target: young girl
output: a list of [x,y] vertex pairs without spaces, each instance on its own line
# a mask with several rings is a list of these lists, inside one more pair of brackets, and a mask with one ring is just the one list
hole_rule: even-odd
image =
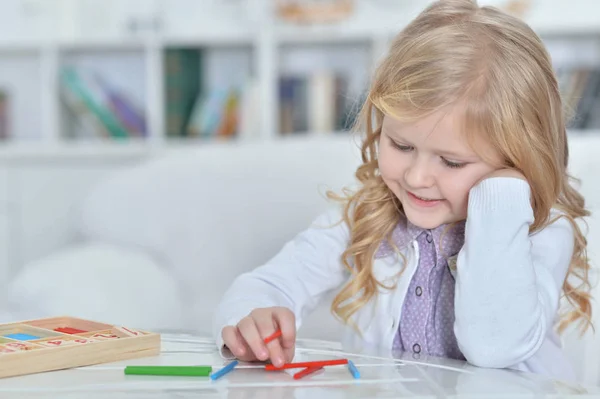
[[[363,163],[355,173],[361,184],[358,190],[336,198],[344,203],[343,211],[325,214],[287,245],[270,262],[236,279],[216,311],[215,332],[218,347],[227,347],[239,360],[269,360],[277,366],[293,359],[296,327],[330,290],[338,290],[330,309],[338,318],[353,328],[347,329],[350,340],[389,349],[460,359],[478,366],[526,370],[564,378],[570,374],[557,333],[576,320],[587,328],[591,318],[586,241],[575,221],[587,215],[583,199],[569,183],[567,172],[568,148],[560,95],[549,57],[537,35],[525,23],[494,8],[478,6],[474,0],[444,0],[433,3],[399,34],[375,75],[361,118],[365,137],[362,147]],[[559,315],[559,298],[564,294],[571,309]],[[262,340],[280,328],[282,337],[265,345]]]

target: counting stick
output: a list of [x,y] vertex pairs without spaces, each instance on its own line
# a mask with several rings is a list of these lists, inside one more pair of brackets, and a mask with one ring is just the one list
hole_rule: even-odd
[[211,380],[216,380],[231,371],[238,363],[237,359],[219,370],[209,375]]
[[269,336],[264,339],[264,343],[267,344],[275,339],[280,337],[282,334],[281,330],[277,330],[276,332]]
[[131,337],[138,336],[142,335],[142,334],[134,330],[121,326],[115,326],[114,328],[124,334]]
[[317,361],[307,362],[289,363],[284,365],[281,367],[277,367],[271,364],[267,364],[265,367],[265,370],[270,371],[277,371],[285,369],[301,368],[312,367],[321,367],[337,365],[344,365],[348,363],[348,359],[338,359],[336,360]]
[[348,368],[354,379],[359,379],[360,377],[360,373],[354,364],[351,360],[348,360]]
[[303,370],[293,375],[294,380],[295,379],[299,379],[303,377],[313,373],[317,371],[322,369],[324,367],[308,367]]
[[209,376],[212,370],[212,366],[126,366],[124,372],[126,375],[142,375],[165,376]]

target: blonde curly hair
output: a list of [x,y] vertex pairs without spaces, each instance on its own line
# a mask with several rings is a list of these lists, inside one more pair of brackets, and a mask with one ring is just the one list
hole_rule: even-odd
[[534,221],[530,228],[530,234],[540,230],[557,220],[550,217],[551,208],[557,208],[571,224],[575,235],[574,252],[563,287],[563,294],[569,307],[559,318],[558,331],[562,332],[572,322],[578,321],[583,333],[591,324],[590,267],[586,252],[586,238],[575,220],[588,216],[583,197],[571,186],[567,171],[568,149],[564,110],[549,56],[540,38],[523,22],[492,7],[481,7],[473,0],[443,0],[431,4],[395,38],[387,55],[378,68],[356,127],[366,135],[362,144],[362,163],[355,175],[361,184],[357,191],[345,191],[343,196],[329,193],[330,198],[344,202],[343,221],[351,228],[350,244],[342,256],[342,261],[353,277],[334,299],[330,310],[343,321],[351,324],[351,316],[376,295],[379,288],[390,289],[374,278],[372,270],[375,253],[384,240],[390,241],[391,232],[403,217],[402,205],[382,180],[378,168],[377,149],[384,115],[391,115],[400,120],[413,120],[424,117],[452,104],[465,103],[466,109],[464,124],[469,140],[473,142],[473,132],[483,134],[501,156],[505,167],[518,170],[525,176],[531,187]]

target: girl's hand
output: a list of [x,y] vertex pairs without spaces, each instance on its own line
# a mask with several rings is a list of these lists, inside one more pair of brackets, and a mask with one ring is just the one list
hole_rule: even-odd
[[[270,360],[276,367],[280,367],[294,358],[296,334],[295,316],[292,311],[283,307],[256,308],[235,326],[227,326],[222,329],[222,337],[225,344],[238,359],[244,361],[253,361],[258,360],[263,361]],[[279,329],[282,333],[281,337],[265,344],[263,340]]]

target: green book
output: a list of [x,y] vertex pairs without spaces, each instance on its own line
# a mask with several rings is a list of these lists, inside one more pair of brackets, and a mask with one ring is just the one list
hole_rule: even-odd
[[201,89],[201,51],[197,49],[177,48],[170,48],[165,50],[164,60],[165,62],[165,111],[167,135],[173,137],[180,137],[186,135],[186,128]]
[[90,91],[84,85],[76,71],[71,68],[64,68],[61,74],[61,80],[68,90],[71,90],[80,100],[98,119],[105,127],[112,137],[119,138],[125,138],[129,136],[127,131],[110,111],[96,100]]

